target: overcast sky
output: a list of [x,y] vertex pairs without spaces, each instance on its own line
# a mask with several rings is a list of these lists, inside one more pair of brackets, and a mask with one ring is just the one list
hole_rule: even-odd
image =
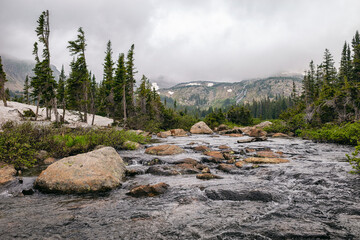
[[0,54],[15,56],[20,59],[32,59],[32,47],[36,37],[35,31],[37,19],[43,10],[49,9],[50,13],[51,38],[50,43],[52,63],[60,69],[63,63],[67,72],[71,58],[67,47],[68,41],[76,38],[78,27],[83,27],[88,44],[86,53],[89,69],[95,72],[98,81],[102,80],[104,54],[107,41],[112,40],[115,61],[119,53],[128,51],[133,42],[135,46],[135,64],[139,72],[136,77],[140,80],[142,73],[154,81],[162,80],[172,84],[182,82],[199,80],[222,81],[238,81],[251,78],[264,77],[282,72],[303,72],[312,58],[318,64],[322,59],[324,49],[328,48],[338,63],[342,46],[345,40],[350,41],[356,30],[360,28],[360,0],[202,0],[77,0],[0,0]]

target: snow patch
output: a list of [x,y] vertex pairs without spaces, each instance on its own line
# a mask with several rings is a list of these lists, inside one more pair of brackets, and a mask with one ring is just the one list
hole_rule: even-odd
[[159,85],[158,87],[157,83],[153,82],[155,83],[152,83],[152,87],[151,88],[156,90],[154,91],[158,91],[159,89]]
[[171,95],[175,94],[173,93],[175,92],[169,91],[167,92]]
[[229,92],[229,93],[233,91],[232,89],[228,89],[227,92]]
[[211,87],[215,84],[211,83],[208,83],[207,86],[209,87]]
[[185,86],[201,86],[201,84],[199,83],[189,83]]

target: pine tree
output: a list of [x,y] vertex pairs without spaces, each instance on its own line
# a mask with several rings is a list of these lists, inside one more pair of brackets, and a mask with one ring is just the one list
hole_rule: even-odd
[[[90,94],[91,108],[92,116],[93,114],[91,125],[94,125],[96,110],[96,104],[95,104],[97,96],[98,88],[97,90],[97,85],[95,77],[95,75],[92,75],[92,77],[90,85]],[[91,73],[89,75],[91,78]]]
[[356,83],[360,83],[360,36],[358,31],[356,31],[354,38],[353,36],[352,45],[353,53],[352,70],[353,68],[352,75],[352,82]]
[[336,79],[336,69],[334,65],[335,64],[332,56],[328,49],[325,49],[324,55],[324,59],[322,64],[323,76],[323,83],[320,94],[322,99],[329,99],[334,96]]
[[348,79],[350,79],[351,75],[351,61],[350,48],[346,41],[344,45],[342,51],[340,64],[338,81],[337,88],[339,89],[343,87],[344,87],[345,82],[345,78]]
[[72,56],[75,56],[73,60],[70,65],[71,71],[67,84],[67,97],[69,101],[69,107],[72,108],[77,109],[81,118],[83,122],[87,122],[88,104],[89,83],[89,79],[85,55],[86,45],[86,41],[84,32],[81,26],[78,30],[77,40],[73,41],[69,41],[68,48]]
[[49,45],[50,31],[49,14],[49,10],[41,12],[42,13],[37,21],[38,25],[35,31],[37,35],[39,42],[43,44],[43,51],[42,56],[43,60],[41,62],[37,53],[37,45],[36,48],[36,62],[40,63],[37,70],[36,68],[35,75],[40,74],[38,81],[41,81],[40,86],[41,84],[40,96],[43,100],[46,106],[46,110],[47,118],[51,120],[51,107],[53,108],[56,122],[58,122],[59,118],[57,109],[56,90],[56,82],[53,76],[50,63],[50,50]]
[[136,69],[134,65],[134,45],[133,43],[131,47],[129,50],[127,55],[126,68],[127,77],[126,82],[126,101],[128,113],[131,115],[134,115],[134,86],[136,82],[135,78],[135,74],[137,73]]
[[64,66],[62,65],[61,73],[60,73],[58,82],[57,93],[57,101],[58,101],[60,106],[62,106],[63,112],[62,116],[60,120],[63,122],[65,121],[65,111],[66,107],[65,90],[65,86],[66,78],[64,70]]
[[7,81],[6,76],[6,74],[4,70],[3,69],[2,60],[0,55],[0,97],[3,102],[3,103],[6,108],[7,104],[6,97],[5,82]]
[[115,110],[118,116],[122,116],[125,124],[127,120],[126,89],[126,77],[127,79],[126,73],[125,62],[123,53],[121,53],[118,58],[117,65],[115,72],[114,83],[114,98],[115,106],[116,106]]
[[148,81],[148,80],[145,75],[143,75],[141,81],[141,83],[137,91],[139,107],[142,114],[146,114],[146,110],[147,96],[151,90],[147,85]]
[[112,114],[113,112],[113,118],[115,122],[114,109],[114,95],[113,88],[114,82],[113,84],[114,63],[112,59],[112,54],[111,41],[109,40],[107,44],[107,48],[105,54],[106,54],[103,66],[104,66],[103,80],[102,85],[103,83],[103,88],[105,100],[104,103],[107,117],[109,117],[111,112]]
[[24,86],[23,93],[24,99],[26,104],[29,104],[30,100],[30,94],[29,90],[30,88],[28,75],[26,75]]

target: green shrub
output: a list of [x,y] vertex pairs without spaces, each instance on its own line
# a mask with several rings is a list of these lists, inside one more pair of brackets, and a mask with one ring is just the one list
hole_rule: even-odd
[[19,124],[12,122],[7,122],[1,126],[3,132],[0,132],[0,161],[12,164],[17,168],[30,167],[37,163],[35,156],[38,151],[43,150],[47,151],[51,157],[59,158],[86,152],[93,150],[98,145],[110,146],[116,148],[121,148],[124,142],[129,141],[141,143],[146,143],[148,139],[131,131],[120,131],[113,129],[98,130],[81,128],[73,129],[63,127],[57,128],[50,126],[36,126],[30,123],[25,123]]
[[265,131],[269,133],[289,133],[290,131],[290,130],[285,121],[279,120],[272,120],[273,125],[272,123],[270,126],[264,128]]
[[354,170],[355,171],[351,171],[351,173],[358,174],[360,174],[360,157],[358,156],[360,149],[360,142],[358,142],[358,144],[355,148],[355,152],[352,153],[351,156],[347,154],[348,155],[346,155],[349,161],[349,162],[352,166]]

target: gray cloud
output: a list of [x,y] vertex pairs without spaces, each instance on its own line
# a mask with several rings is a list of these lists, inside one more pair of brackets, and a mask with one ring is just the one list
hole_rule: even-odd
[[114,62],[120,52],[127,52],[131,44],[135,42],[135,57],[139,80],[143,73],[150,78],[173,83],[196,80],[229,81],[238,81],[249,78],[263,77],[285,71],[303,72],[311,59],[320,62],[325,48],[329,48],[338,63],[342,45],[345,40],[350,40],[360,24],[360,16],[358,12],[360,1],[326,0],[305,0],[301,1],[287,0],[268,1],[264,0],[232,0],[224,1],[216,0],[180,1],[152,0],[148,1],[136,0],[109,0],[103,1],[81,0],[74,1],[64,0],[2,0],[0,7],[0,27],[2,35],[0,39],[0,53],[23,59],[32,59],[32,46],[36,38],[35,33],[36,21],[41,12],[46,9],[50,10],[52,63],[60,68],[63,63],[67,71],[71,58],[66,47],[69,40],[75,39],[77,28],[81,26],[85,31],[87,42],[87,58],[89,67],[96,75],[98,81],[102,79],[102,66],[106,43],[109,39],[113,42]]

